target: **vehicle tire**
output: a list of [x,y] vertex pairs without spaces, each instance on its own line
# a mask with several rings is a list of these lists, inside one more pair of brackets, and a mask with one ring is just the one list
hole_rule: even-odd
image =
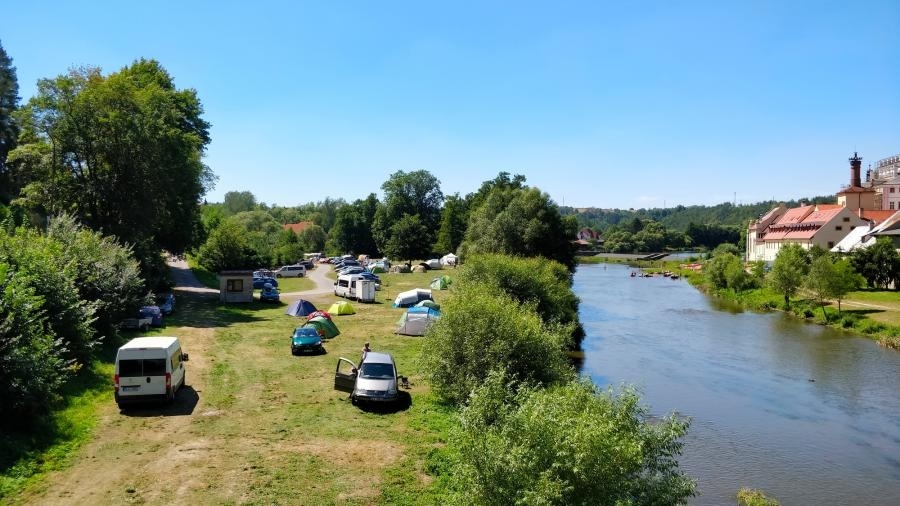
[[358,406],[358,401],[356,397],[351,395],[351,404],[354,406]]
[[283,276],[280,274],[276,274],[276,278],[280,278]]
[[171,389],[167,401],[169,405],[174,404],[176,396],[176,389]]

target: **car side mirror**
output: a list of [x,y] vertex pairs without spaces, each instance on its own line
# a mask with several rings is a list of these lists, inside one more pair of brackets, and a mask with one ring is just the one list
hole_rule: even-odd
[[186,353],[182,353],[181,359],[184,361],[188,361],[189,359],[189,355]]

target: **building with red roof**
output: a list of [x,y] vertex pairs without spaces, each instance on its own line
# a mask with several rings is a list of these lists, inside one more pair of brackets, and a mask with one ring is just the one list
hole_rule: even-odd
[[300,221],[302,222],[294,223],[284,224],[282,228],[292,230],[296,234],[298,234],[305,230],[311,226],[314,225],[314,221]]

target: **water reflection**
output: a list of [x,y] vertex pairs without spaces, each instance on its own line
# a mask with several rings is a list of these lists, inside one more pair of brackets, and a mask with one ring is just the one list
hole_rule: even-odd
[[575,291],[582,301],[580,316],[586,332],[583,371],[600,385],[627,383],[640,387],[644,401],[656,415],[677,411],[694,420],[681,463],[687,472],[698,479],[702,494],[692,504],[734,504],[734,493],[743,486],[763,489],[786,504],[900,504],[900,394],[897,389],[900,354],[844,332],[802,322],[779,314],[757,314],[702,295],[685,282],[663,278],[630,278],[627,266],[579,266],[575,276]]

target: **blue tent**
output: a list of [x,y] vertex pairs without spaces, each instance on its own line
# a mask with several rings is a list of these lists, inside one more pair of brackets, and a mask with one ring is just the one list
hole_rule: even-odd
[[307,316],[311,313],[317,311],[317,308],[310,302],[302,298],[290,304],[286,312],[286,314],[299,317],[302,316]]

